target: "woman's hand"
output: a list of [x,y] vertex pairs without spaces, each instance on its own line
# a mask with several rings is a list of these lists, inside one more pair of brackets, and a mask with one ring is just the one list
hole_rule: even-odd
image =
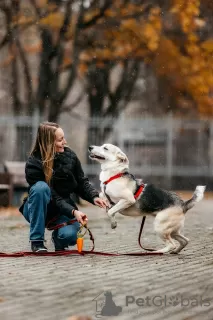
[[106,209],[108,206],[108,202],[105,200],[98,197],[95,197],[97,198],[93,198],[95,199],[93,200],[95,205],[100,206],[98,207],[102,208]]
[[84,213],[80,211],[76,210],[75,209],[73,215],[74,215],[77,221],[83,225],[87,224],[88,220],[87,215]]

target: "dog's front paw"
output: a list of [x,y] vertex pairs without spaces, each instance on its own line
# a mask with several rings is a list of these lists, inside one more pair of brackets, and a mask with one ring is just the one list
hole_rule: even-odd
[[113,221],[112,223],[111,221],[111,228],[114,229],[117,227],[117,221]]

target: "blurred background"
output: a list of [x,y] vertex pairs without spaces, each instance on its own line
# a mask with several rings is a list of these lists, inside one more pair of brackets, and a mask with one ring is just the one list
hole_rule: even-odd
[[131,173],[147,182],[152,182],[162,187],[177,190],[193,190],[197,184],[207,184],[207,191],[213,188],[213,38],[213,0],[41,0],[0,0],[0,6],[0,205],[19,205],[27,189],[24,174],[24,166],[36,134],[39,123],[47,120],[60,123],[64,131],[69,145],[79,156],[84,170],[94,185],[99,188],[98,177],[100,166],[89,160],[87,150],[89,145],[94,144],[98,145],[108,142],[118,145],[129,157]]

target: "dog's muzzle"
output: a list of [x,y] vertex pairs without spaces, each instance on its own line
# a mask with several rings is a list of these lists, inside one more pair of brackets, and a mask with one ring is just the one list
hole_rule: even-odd
[[93,159],[105,160],[105,157],[93,154],[94,153],[90,153],[89,156],[92,160]]
[[89,157],[92,159],[105,160],[105,157],[101,155],[97,154],[95,154],[93,150],[94,148],[94,146],[89,146],[88,150],[89,152]]

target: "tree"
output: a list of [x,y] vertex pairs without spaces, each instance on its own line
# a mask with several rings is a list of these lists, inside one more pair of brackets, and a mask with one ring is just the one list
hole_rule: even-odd
[[[49,120],[56,121],[60,113],[76,107],[80,97],[71,105],[67,105],[67,98],[77,76],[89,80],[87,87],[91,115],[111,115],[115,117],[125,108],[131,96],[141,63],[147,63],[154,69],[161,85],[161,96],[168,96],[170,102],[170,109],[177,111],[184,108],[197,110],[201,114],[212,114],[212,95],[213,79],[212,60],[213,42],[209,37],[213,34],[204,32],[208,24],[208,13],[207,6],[211,6],[211,1],[205,0],[200,6],[200,0],[173,0],[166,2],[161,0],[145,1],[134,0],[100,1],[95,0],[87,1],[80,0],[70,1],[61,1],[33,0],[27,4],[34,6],[29,15],[24,14],[22,4],[27,1],[12,1],[3,1],[0,5],[0,9],[4,12],[7,31],[0,44],[0,48],[8,46],[10,52],[9,61],[12,65],[13,79],[14,110],[19,113],[22,103],[18,94],[18,79],[17,56],[23,65],[26,88],[26,99],[29,111],[38,105],[41,111],[49,110]],[[30,66],[27,57],[33,49],[24,47],[21,35],[31,26],[39,30],[37,37],[40,44],[35,48],[41,55],[37,90],[32,89]],[[122,70],[119,84],[114,90],[110,90],[109,82],[111,71],[118,66]],[[168,111],[168,104],[160,106]]]

